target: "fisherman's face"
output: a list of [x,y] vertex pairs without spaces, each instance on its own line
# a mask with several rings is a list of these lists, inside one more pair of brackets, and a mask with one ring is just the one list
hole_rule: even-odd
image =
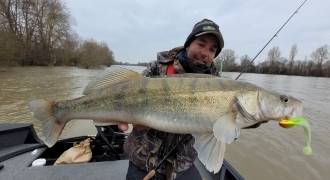
[[199,36],[194,40],[191,43],[186,49],[188,58],[193,62],[190,63],[197,64],[202,64],[209,65],[212,63],[216,53],[217,49],[217,41],[215,36],[211,34],[205,34],[200,36]]

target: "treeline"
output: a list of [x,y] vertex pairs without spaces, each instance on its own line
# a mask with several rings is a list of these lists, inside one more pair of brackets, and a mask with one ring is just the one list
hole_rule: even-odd
[[23,66],[30,65],[38,65],[47,66],[52,65],[56,66],[61,65],[65,65],[80,66],[86,68],[91,68],[100,65],[105,65],[109,66],[115,62],[113,53],[105,43],[97,42],[94,40],[83,40],[71,29],[70,14],[64,4],[59,0],[0,0],[0,65],[19,65]]
[[252,58],[247,55],[245,55],[239,58],[240,64],[237,64],[237,57],[234,50],[228,49],[224,49],[220,54],[216,60],[216,65],[224,71],[236,72],[240,72],[242,71],[252,73],[277,74],[294,75],[309,76],[326,77],[330,77],[329,47],[326,45],[321,46],[311,53],[309,57],[307,56],[302,60],[296,58],[298,51],[297,45],[293,45],[290,50],[289,57],[282,57],[279,47],[274,47],[268,51],[267,58],[262,61],[262,62],[257,64],[253,63],[251,65]]

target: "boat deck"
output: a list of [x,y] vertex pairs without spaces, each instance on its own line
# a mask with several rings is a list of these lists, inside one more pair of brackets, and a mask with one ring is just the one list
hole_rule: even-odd
[[[26,124],[12,125],[4,124],[0,124],[0,179],[3,180],[65,180],[85,179],[102,180],[106,179],[123,180],[126,178],[126,174],[128,167],[128,160],[123,156],[118,156],[119,160],[110,160],[102,156],[102,151],[93,153],[94,161],[86,163],[76,164],[57,165],[57,166],[52,165],[59,155],[65,150],[72,146],[73,142],[79,142],[87,137],[76,137],[62,140],[57,142],[54,147],[48,148],[38,140],[32,126],[33,125]],[[197,159],[195,163],[203,179],[212,180],[245,180],[242,176],[225,160],[219,173],[215,174],[209,173],[201,163]],[[47,162],[45,166],[41,166],[35,167],[31,166],[32,162],[39,158],[46,158]],[[101,161],[97,161],[97,156],[101,155]]]
[[3,167],[0,171],[0,179],[7,180],[18,180],[22,179],[27,180],[63,180],[67,179],[74,180],[91,179],[95,180],[114,179],[118,180],[125,179],[126,174],[128,166],[128,161],[126,160],[111,161],[97,162],[92,162],[80,164],[74,164],[51,166],[46,166],[32,167],[30,166],[33,160],[42,154],[45,148],[40,148],[37,153],[28,152],[9,159],[0,163]]

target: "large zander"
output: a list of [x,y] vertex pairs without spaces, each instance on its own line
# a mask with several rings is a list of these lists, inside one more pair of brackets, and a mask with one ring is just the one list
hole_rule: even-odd
[[226,143],[231,143],[239,136],[241,128],[272,120],[278,121],[282,119],[299,116],[302,112],[302,103],[295,98],[269,91],[252,84],[246,82],[224,79],[207,75],[193,74],[186,74],[177,76],[153,78],[143,77],[138,73],[121,67],[111,67],[109,72],[105,76],[90,83],[86,88],[83,97],[71,100],[55,102],[40,100],[30,102],[29,106],[36,118],[43,124],[42,139],[47,146],[51,146],[55,144],[67,122],[74,119],[92,119],[97,122],[112,122],[116,123],[123,122],[142,125],[163,131],[174,133],[188,133],[193,135],[195,139],[194,146],[198,153],[198,157],[208,170],[212,172],[218,172],[222,165]]

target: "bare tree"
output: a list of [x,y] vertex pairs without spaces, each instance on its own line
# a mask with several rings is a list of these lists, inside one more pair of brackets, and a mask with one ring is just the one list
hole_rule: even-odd
[[318,48],[311,54],[311,58],[316,62],[318,71],[318,75],[321,76],[322,76],[322,63],[326,60],[328,59],[329,54],[328,50],[328,46],[326,45],[324,45]]
[[0,66],[3,65],[14,65],[18,64],[16,62],[17,55],[19,52],[19,48],[20,44],[16,41],[16,39],[15,35],[9,32],[1,32],[0,35]]
[[280,61],[281,57],[281,53],[279,49],[279,47],[275,46],[277,47],[274,47],[268,51],[268,56],[267,58],[269,62],[269,68],[268,73],[277,73],[279,71],[278,62]]
[[325,72],[322,74],[328,77],[330,77],[330,61],[328,61],[324,63],[323,66],[323,70],[324,68],[323,72]]
[[241,61],[241,65],[240,63],[241,69],[241,71],[244,70],[244,72],[254,72],[254,63],[251,64],[251,58],[247,55],[243,55],[240,59]]
[[10,34],[14,35],[13,42],[14,40],[16,46],[12,46],[12,48],[18,47],[19,49],[15,51],[16,52],[15,57],[18,64],[25,65],[44,65],[55,64],[56,60],[54,51],[65,41],[67,33],[70,33],[69,14],[62,2],[59,0],[2,0],[0,3],[0,34]]
[[298,51],[297,46],[295,43],[291,48],[289,56],[289,63],[288,74],[292,74],[294,62],[296,56]]
[[85,40],[79,50],[80,55],[78,65],[83,67],[86,68],[91,68],[95,67],[99,65],[106,65],[108,66],[114,63],[114,59],[113,54],[110,50],[105,43],[99,43],[94,40],[87,40],[86,42]]
[[54,56],[55,59],[53,59],[54,65],[65,65],[76,66],[78,63],[78,48],[79,44],[81,41],[78,35],[74,33],[69,33],[63,38],[65,38],[58,47],[56,47],[53,51],[55,55]]
[[17,61],[23,57],[22,53],[23,45],[23,36],[24,34],[22,30],[24,28],[21,24],[22,21],[20,8],[22,4],[20,0],[2,0],[0,3],[0,55],[1,63],[6,65],[10,64],[12,65],[17,63]]
[[47,59],[46,64],[56,64],[56,59],[54,56],[54,50],[61,45],[64,40],[70,29],[69,20],[69,14],[63,4],[58,0],[40,0],[36,7],[36,17],[38,30],[36,38],[38,45],[38,49],[41,49],[42,54],[41,52],[40,56],[44,58],[42,59]]
[[235,55],[235,51],[230,49],[226,49],[222,50],[222,51],[218,57],[216,61],[222,61],[223,63],[224,71],[235,71],[236,66],[235,59],[236,59]]

